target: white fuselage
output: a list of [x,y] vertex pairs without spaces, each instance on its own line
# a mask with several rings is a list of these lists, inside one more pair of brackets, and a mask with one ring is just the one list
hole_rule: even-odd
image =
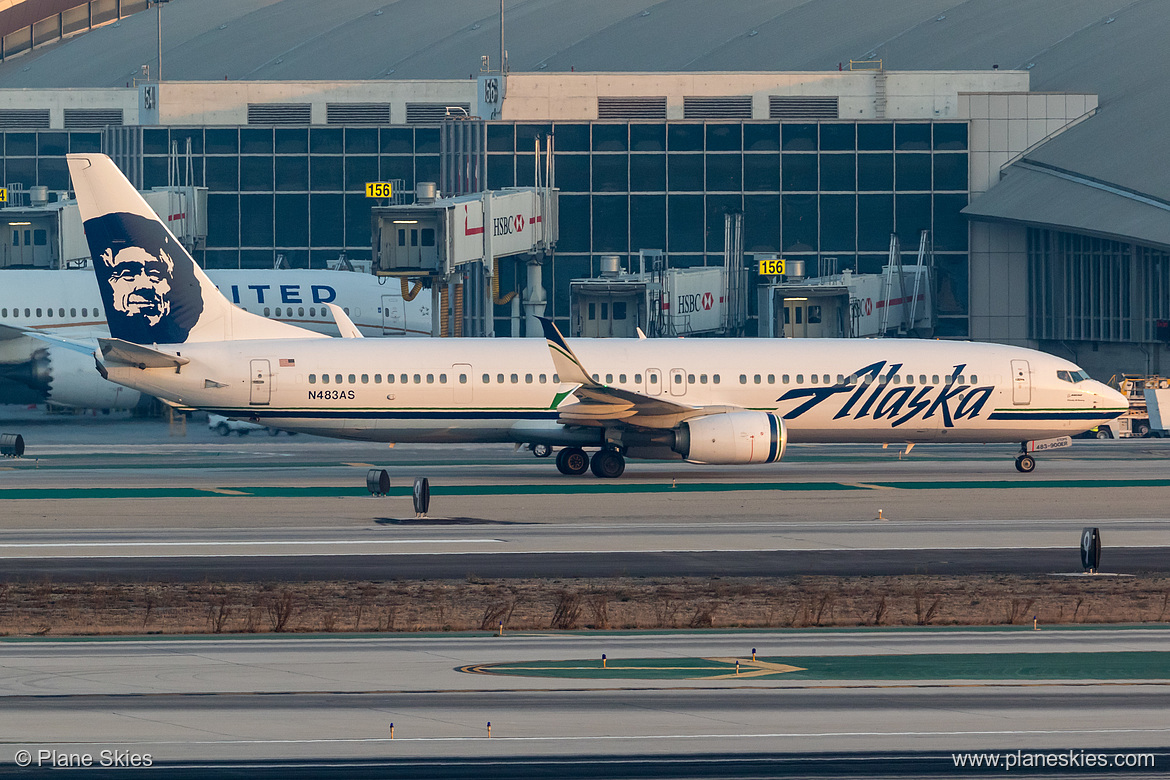
[[[1066,360],[1023,348],[977,343],[901,340],[577,340],[568,343],[598,382],[691,406],[733,407],[779,412],[793,442],[1023,441],[1081,432],[1123,412],[1124,398],[1095,380],[1066,381],[1057,372],[1078,369]],[[547,345],[542,340],[442,339],[379,340],[283,340],[194,343],[162,348],[191,361],[179,369],[142,369],[111,364],[109,378],[168,400],[282,428],[344,438],[394,442],[534,442],[585,445],[601,441],[599,428],[559,425],[557,414],[577,402],[556,376]]]
[[[332,336],[339,332],[325,302],[342,306],[365,336],[427,335],[430,328],[430,291],[423,290],[412,302],[405,302],[395,279],[389,285],[370,274],[323,270],[212,270],[208,275],[227,297],[248,311]],[[80,340],[110,336],[94,272],[90,269],[67,270],[0,270],[0,323]],[[8,388],[20,388],[22,394],[36,391],[41,399],[64,405],[89,408],[131,408],[140,402],[139,395],[132,390],[103,381],[93,368],[93,358],[49,345],[31,335],[0,340],[0,377],[20,377]],[[0,384],[0,403],[9,402],[4,387]]]

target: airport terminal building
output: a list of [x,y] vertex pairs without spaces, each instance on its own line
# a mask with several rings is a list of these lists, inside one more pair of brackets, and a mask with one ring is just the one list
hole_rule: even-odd
[[[508,72],[501,95],[485,95],[485,75],[474,71],[460,78],[268,79],[125,79],[125,85],[29,86],[28,65],[64,59],[91,39],[117,37],[109,27],[8,57],[0,66],[2,180],[13,192],[34,185],[67,190],[66,152],[105,151],[141,187],[189,184],[208,187],[208,235],[199,260],[211,268],[272,267],[278,257],[291,267],[321,267],[339,257],[371,257],[371,207],[366,182],[398,180],[410,191],[418,182],[443,181],[445,138],[469,116],[484,120],[486,187],[531,186],[536,178],[535,145],[554,137],[560,240],[542,270],[553,319],[567,321],[570,279],[599,275],[602,255],[618,255],[628,268],[640,249],[664,249],[673,268],[723,263],[725,212],[743,213],[743,251],[806,260],[806,267],[876,273],[887,262],[891,233],[898,236],[905,263],[912,261],[922,231],[930,231],[934,268],[935,335],[1036,346],[1072,358],[1103,379],[1120,371],[1157,373],[1170,329],[1170,235],[1167,200],[1108,178],[1105,170],[1077,171],[1068,161],[1109,154],[1094,136],[1110,132],[1097,91],[1034,90],[1030,69],[896,69],[879,57],[814,71],[583,72],[575,68]],[[4,265],[28,264],[30,237],[15,228],[2,237]],[[523,270],[502,265],[501,288],[522,286]],[[153,14],[134,14],[121,22],[150,32]],[[508,333],[507,309],[500,307],[498,333]]]

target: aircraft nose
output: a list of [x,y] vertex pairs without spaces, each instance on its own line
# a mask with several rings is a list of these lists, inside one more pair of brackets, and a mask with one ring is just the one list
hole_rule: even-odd
[[1128,408],[1129,404],[1128,398],[1116,389],[1102,383],[1102,392],[1100,393],[1104,402],[1107,406],[1122,408]]

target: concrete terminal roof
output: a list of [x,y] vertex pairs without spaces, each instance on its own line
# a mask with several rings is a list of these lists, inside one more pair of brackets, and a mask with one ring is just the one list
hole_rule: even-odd
[[[1164,0],[948,0],[745,0],[715,5],[707,0],[664,0],[631,5],[627,0],[508,0],[505,6],[506,41],[513,71],[705,71],[832,70],[851,59],[882,58],[889,69],[1028,69],[1034,91],[1095,92],[1101,96],[1098,115],[1050,141],[1028,156],[1034,162],[1170,203],[1170,166],[1159,166],[1165,129],[1170,123],[1170,61],[1162,52],[1170,31]],[[498,4],[484,0],[351,0],[324,4],[316,0],[173,0],[163,8],[164,77],[169,80],[305,80],[464,78],[478,71],[480,54],[498,55]],[[151,11],[0,64],[0,88],[121,87],[156,57],[155,13]],[[1068,183],[1049,176],[1052,196],[1070,197]],[[998,198],[998,186],[979,200]]]

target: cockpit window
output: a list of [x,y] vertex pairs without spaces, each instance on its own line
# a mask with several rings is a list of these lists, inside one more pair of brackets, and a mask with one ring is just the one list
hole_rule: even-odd
[[1057,378],[1064,381],[1072,383],[1076,383],[1087,380],[1091,377],[1083,370],[1070,371],[1064,370],[1057,370]]

